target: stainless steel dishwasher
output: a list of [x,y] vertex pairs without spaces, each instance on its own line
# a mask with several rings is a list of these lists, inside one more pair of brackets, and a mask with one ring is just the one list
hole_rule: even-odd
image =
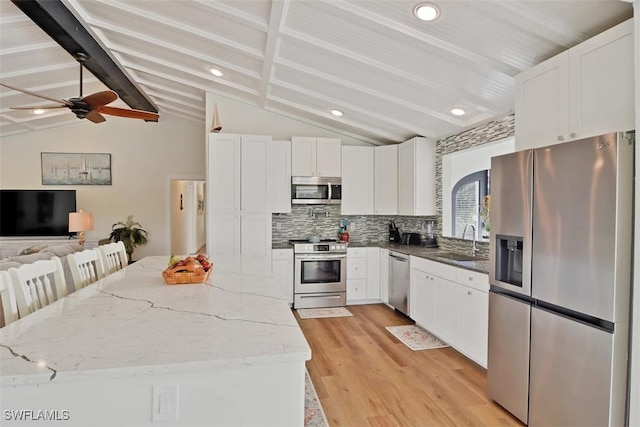
[[389,304],[402,313],[409,316],[409,295],[410,275],[409,256],[398,252],[389,251]]

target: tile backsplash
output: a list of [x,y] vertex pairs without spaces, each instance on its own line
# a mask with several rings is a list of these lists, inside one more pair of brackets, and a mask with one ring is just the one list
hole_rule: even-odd
[[[428,220],[436,220],[436,216],[392,216],[370,215],[341,215],[340,206],[330,205],[318,205],[316,206],[292,206],[291,214],[272,214],[272,240],[274,244],[282,244],[291,239],[304,239],[316,234],[322,238],[337,238],[338,233],[342,220],[346,219],[349,223],[348,229],[351,241],[361,243],[388,241],[388,224],[393,219],[401,232],[424,232],[423,228]],[[438,233],[437,220],[433,232]]]

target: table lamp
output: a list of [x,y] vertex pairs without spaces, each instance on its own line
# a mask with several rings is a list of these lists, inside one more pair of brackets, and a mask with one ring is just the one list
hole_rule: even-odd
[[93,218],[91,213],[85,212],[81,210],[77,212],[69,212],[69,232],[78,232],[79,244],[84,246],[85,240],[85,231],[93,231]]

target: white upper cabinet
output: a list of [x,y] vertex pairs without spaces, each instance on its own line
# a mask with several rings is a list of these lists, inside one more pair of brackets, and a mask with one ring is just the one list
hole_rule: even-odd
[[267,153],[267,185],[269,189],[270,209],[272,213],[291,213],[291,141],[283,140],[274,140],[269,143],[269,149]]
[[207,194],[208,212],[234,212],[240,210],[241,203],[240,199],[241,159],[241,136],[230,134],[210,134],[209,139],[207,170]]
[[435,183],[436,179],[435,168],[435,142],[422,137],[416,137],[398,145],[398,215],[436,215],[436,194]]
[[337,138],[294,137],[292,137],[292,159],[291,170],[292,176],[309,176],[340,177],[341,169],[341,140]]
[[266,212],[270,210],[268,192],[267,154],[271,140],[271,136],[251,135],[241,137],[241,211],[246,212]]
[[350,146],[342,146],[342,190],[341,213],[346,215],[350,214],[354,215],[359,214],[373,214],[374,196],[374,151],[373,147]]
[[374,148],[374,213],[377,215],[396,215],[398,212],[398,145],[388,145],[384,146],[378,146]]
[[633,21],[628,20],[516,76],[515,115],[516,120],[515,135],[516,150],[538,147],[566,141],[585,138],[614,131],[633,130],[635,117],[634,98]]

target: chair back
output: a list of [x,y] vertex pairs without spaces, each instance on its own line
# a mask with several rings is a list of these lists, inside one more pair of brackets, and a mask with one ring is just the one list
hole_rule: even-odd
[[0,271],[0,299],[2,303],[3,314],[5,326],[19,319],[17,303],[12,282],[8,271]]
[[8,270],[12,282],[17,304],[19,316],[21,318],[67,295],[67,292],[62,263],[58,257],[55,256],[48,260],[40,260],[14,268]]
[[123,241],[118,241],[118,242],[106,244],[98,247],[97,250],[101,258],[105,274],[110,274],[116,271],[120,270],[128,265],[127,254]]
[[97,250],[89,249],[69,254],[67,258],[73,282],[76,290],[80,289],[104,277],[104,270],[102,261]]

